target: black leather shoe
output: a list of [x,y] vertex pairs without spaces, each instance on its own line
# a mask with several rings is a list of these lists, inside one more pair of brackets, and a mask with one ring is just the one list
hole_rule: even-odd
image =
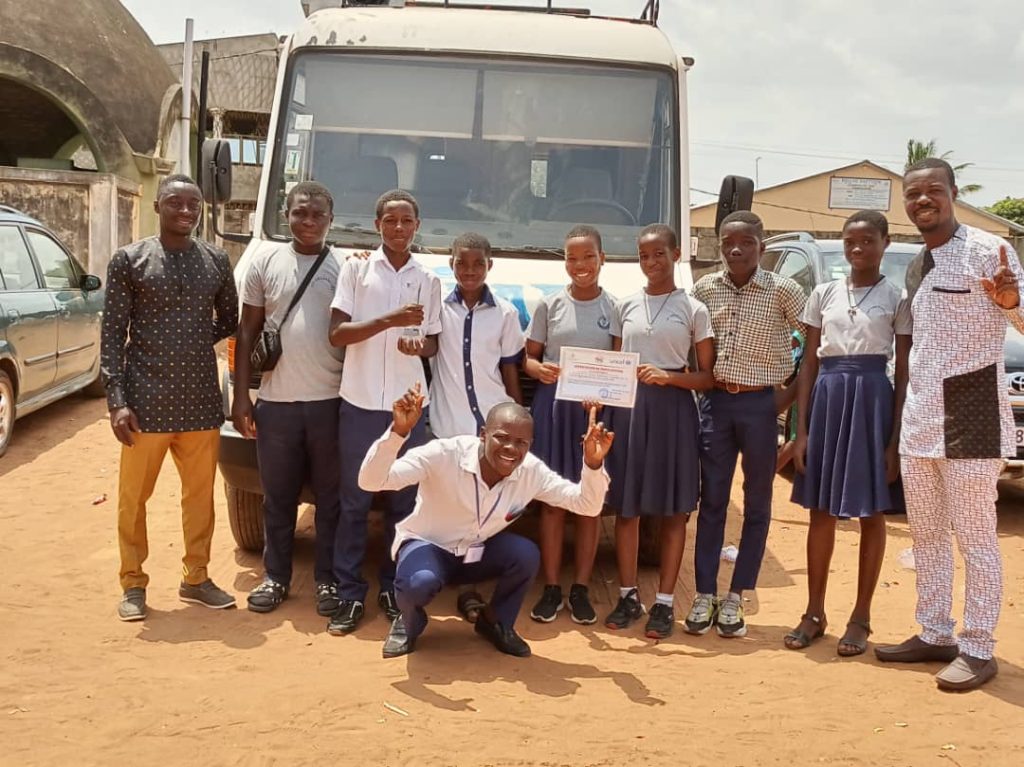
[[383,658],[391,658],[403,656],[413,652],[415,644],[415,639],[409,637],[402,616],[400,615],[393,622],[384,643],[382,652]]
[[514,628],[506,628],[499,622],[489,620],[485,614],[481,613],[474,625],[474,631],[492,643],[500,652],[518,657],[527,657],[531,655],[531,650],[528,644],[515,632]]

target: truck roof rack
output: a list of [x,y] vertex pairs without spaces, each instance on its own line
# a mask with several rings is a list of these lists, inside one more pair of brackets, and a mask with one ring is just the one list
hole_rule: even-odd
[[320,0],[312,3],[304,1],[303,5],[308,16],[311,8],[316,9],[333,5],[337,7],[381,6],[400,7],[409,6],[455,8],[485,10],[532,12],[598,18],[647,23],[656,27],[660,13],[660,0],[645,0],[645,4],[639,18],[595,16],[587,8],[571,8],[554,5],[554,0],[537,0],[544,5],[524,6],[495,5],[487,2],[456,2],[452,0]]

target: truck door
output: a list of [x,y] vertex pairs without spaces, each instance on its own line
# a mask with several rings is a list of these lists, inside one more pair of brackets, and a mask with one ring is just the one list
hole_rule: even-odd
[[57,319],[56,308],[49,292],[43,289],[20,227],[13,224],[0,224],[0,329],[6,328],[6,344],[8,352],[14,357],[18,370],[18,402],[24,401],[47,390],[55,381],[57,362]]

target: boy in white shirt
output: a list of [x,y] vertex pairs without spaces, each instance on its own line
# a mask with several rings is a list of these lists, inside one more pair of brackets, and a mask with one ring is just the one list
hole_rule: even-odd
[[[375,436],[385,429],[391,420],[391,403],[414,385],[426,388],[422,359],[436,354],[440,330],[441,289],[439,278],[412,257],[411,246],[420,222],[418,205],[410,193],[395,189],[382,195],[377,203],[375,224],[383,243],[367,260],[349,259],[342,268],[331,310],[330,343],[347,349],[340,387],[339,444],[341,483],[341,501],[333,568],[338,584],[339,607],[328,624],[328,633],[345,634],[355,630],[363,616],[368,585],[361,573],[367,538],[367,521],[373,495],[358,486],[358,470]],[[416,492],[415,487],[391,494],[386,508],[385,527],[388,547],[394,536],[395,524],[412,511]],[[400,614],[394,599],[394,563],[386,558],[380,567],[378,605],[390,620]],[[425,427],[420,423],[409,436],[407,448],[426,442]]]

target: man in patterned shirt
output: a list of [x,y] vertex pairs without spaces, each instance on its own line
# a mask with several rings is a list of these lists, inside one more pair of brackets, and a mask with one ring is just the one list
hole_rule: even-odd
[[[916,616],[923,632],[897,645],[875,648],[879,660],[893,662],[945,661],[949,664],[936,675],[937,686],[948,691],[978,688],[997,674],[993,634],[999,616],[1002,597],[1002,569],[996,529],[997,482],[1006,456],[1015,456],[1014,422],[1005,383],[1004,342],[1007,322],[1024,332],[1018,283],[1022,270],[1017,256],[1005,240],[955,221],[954,202],[958,194],[953,169],[944,161],[932,157],[908,167],[904,177],[903,195],[905,210],[924,238],[925,249],[908,271],[907,284],[912,293],[913,339],[900,448],[908,519],[913,540],[918,598]],[[953,566],[951,529],[956,535],[966,568],[964,628],[955,640],[952,612]]]
[[122,445],[119,478],[118,528],[123,596],[117,613],[123,621],[142,620],[146,614],[146,588],[149,579],[142,566],[148,554],[145,508],[169,449],[182,481],[182,520],[185,549],[180,599],[213,608],[233,607],[236,599],[214,585],[207,572],[214,526],[213,490],[217,459],[219,427],[223,420],[214,344],[236,331],[239,303],[227,253],[192,237],[203,203],[201,191],[187,175],[171,175],[160,184],[154,206],[159,218],[160,234],[126,246],[115,253],[109,265],[102,328],[101,364],[113,432]]
[[[696,595],[685,625],[690,634],[705,634],[714,624],[722,637],[744,636],[747,631],[743,616],[742,591],[755,588],[763,556],[771,517],[771,503],[777,451],[777,412],[788,404],[776,401],[776,389],[793,373],[791,331],[803,329],[799,320],[807,297],[795,281],[758,268],[764,249],[761,218],[746,210],[727,215],[720,228],[720,250],[726,269],[700,278],[692,294],[709,308],[715,337],[716,359],[714,369],[715,387],[701,398],[701,494],[695,542]],[[744,513],[739,551],[729,592],[722,600],[717,597],[718,570],[733,477],[740,452],[744,478]]]

